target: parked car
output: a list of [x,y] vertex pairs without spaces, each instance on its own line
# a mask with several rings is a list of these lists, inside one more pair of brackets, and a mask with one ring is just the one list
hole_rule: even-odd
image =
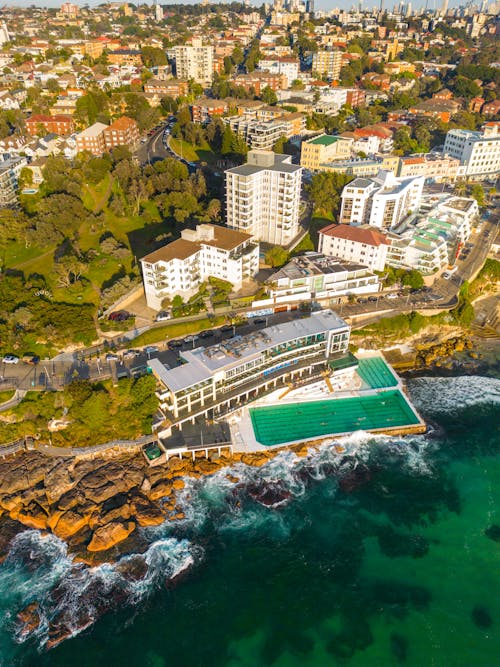
[[149,345],[144,348],[144,352],[147,354],[157,353],[159,350],[159,348],[157,346],[153,345]]
[[156,316],[155,320],[158,322],[165,321],[171,319],[171,313],[168,311],[160,311]]
[[357,301],[357,303],[361,304],[365,304],[369,301],[368,300],[367,298],[358,298]]
[[169,341],[167,345],[169,349],[173,350],[174,349],[181,347],[183,345],[183,341],[179,339],[174,339],[170,341]]
[[8,364],[16,364],[19,362],[19,358],[16,356],[12,354],[7,354],[2,358],[3,363]]
[[199,337],[205,339],[214,336],[214,332],[211,330],[205,330],[200,332]]
[[28,353],[23,356],[22,361],[29,364],[36,365],[40,362],[40,357],[32,353]]
[[377,297],[373,296],[369,296],[368,299],[368,301],[373,303],[374,302],[376,303],[378,301]]
[[108,318],[109,320],[114,321],[124,321],[129,319],[133,316],[127,311],[123,310],[122,310],[111,312]]
[[126,359],[134,358],[138,356],[142,353],[138,350],[132,349],[128,349],[130,350],[126,350],[123,354],[123,358]]
[[107,362],[108,361],[119,361],[119,356],[113,353],[108,353],[105,358]]
[[191,335],[187,335],[183,340],[184,343],[187,344],[195,342],[200,337],[197,335],[193,334]]
[[266,318],[258,317],[253,320],[253,322],[255,325],[266,324],[267,321]]
[[429,297],[430,300],[435,301],[441,300],[443,298],[442,295],[436,294],[430,294]]
[[395,299],[399,298],[399,295],[396,293],[390,293],[386,295],[387,300],[388,299]]
[[220,329],[220,331],[225,333],[234,331],[233,330],[233,325],[223,325]]

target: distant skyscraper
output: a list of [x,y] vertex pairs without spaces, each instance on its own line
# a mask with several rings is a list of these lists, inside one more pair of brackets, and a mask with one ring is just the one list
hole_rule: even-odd
[[306,0],[306,11],[309,13],[314,13],[314,0]]
[[156,22],[161,22],[163,19],[163,10],[160,4],[159,5],[159,0],[155,0],[155,18]]
[[448,0],[443,0],[442,7],[442,14],[445,16],[448,10]]

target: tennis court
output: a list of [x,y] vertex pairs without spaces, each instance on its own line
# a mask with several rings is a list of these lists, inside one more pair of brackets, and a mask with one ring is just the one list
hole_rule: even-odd
[[400,390],[389,390],[376,394],[349,398],[325,400],[250,408],[249,412],[256,440],[263,445],[268,446],[309,439],[321,436],[352,432],[358,430],[371,430],[406,426],[418,424],[419,421]]
[[375,389],[397,386],[398,380],[391,371],[384,359],[380,357],[369,357],[367,358],[360,358],[357,371],[359,375],[368,387]]

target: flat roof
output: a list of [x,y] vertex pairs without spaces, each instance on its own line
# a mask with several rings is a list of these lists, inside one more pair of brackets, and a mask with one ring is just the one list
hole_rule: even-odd
[[327,146],[337,142],[342,138],[330,135],[321,135],[311,140],[306,143],[317,145],[322,145]]
[[201,347],[188,351],[181,352],[181,356],[186,363],[182,365],[169,370],[157,359],[151,359],[149,364],[155,376],[162,381],[164,385],[174,392],[181,391],[201,382],[211,379],[215,372],[228,370],[233,367],[237,367],[249,360],[258,357],[264,350],[286,342],[295,338],[313,335],[331,330],[348,328],[347,323],[331,310],[324,310],[313,313],[310,317],[267,327],[244,336],[237,336],[207,348]]

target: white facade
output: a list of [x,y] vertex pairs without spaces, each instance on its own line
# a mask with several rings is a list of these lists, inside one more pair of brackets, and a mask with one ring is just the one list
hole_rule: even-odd
[[299,62],[296,58],[278,57],[265,57],[260,60],[258,67],[261,70],[266,70],[273,74],[277,74],[284,75],[287,80],[287,86],[290,86],[293,81],[299,78]]
[[231,283],[235,289],[239,289],[244,281],[253,277],[259,270],[259,244],[255,243],[250,235],[214,225],[203,224],[197,226],[196,230],[183,230],[180,238],[141,259],[145,294],[148,307],[159,310],[164,299],[179,295],[184,299],[189,298],[197,292],[202,282],[213,276]]
[[482,132],[459,129],[447,131],[443,152],[459,160],[462,168],[460,175],[466,177],[474,177],[478,178],[492,176],[497,176],[500,172],[500,133],[498,125],[492,124],[486,126]]
[[281,378],[287,381],[305,374],[327,369],[329,359],[345,354],[348,350],[350,331],[349,325],[332,311],[324,310],[313,313],[310,317],[263,328],[245,336],[239,336],[207,348],[201,347],[180,353],[184,364],[169,369],[157,359],[151,359],[149,364],[158,382],[157,394],[161,409],[166,412],[173,423],[180,424],[200,414],[213,417],[222,412],[237,408],[240,403],[246,403],[262,390],[266,391],[271,386],[275,387]]
[[227,223],[229,227],[249,234],[258,240],[273,244],[287,246],[299,233],[299,214],[302,168],[291,163],[291,156],[276,154],[270,151],[249,151],[247,164],[226,171],[226,191]]
[[342,223],[357,225],[366,224],[383,229],[393,229],[407,216],[418,209],[425,180],[423,176],[408,178],[396,178],[393,172],[381,170],[376,177],[371,179],[357,178],[345,187],[342,192],[342,205],[340,219]]
[[451,197],[445,201],[440,203],[414,225],[410,225],[398,234],[393,233],[389,235],[391,244],[387,254],[387,264],[398,267],[417,269],[424,274],[430,274],[454,263],[461,246],[467,241],[470,236],[473,222],[477,218],[479,211],[476,200],[471,198]]
[[339,258],[346,261],[358,263],[367,267],[373,271],[383,271],[386,263],[387,252],[390,242],[385,236],[377,230],[365,227],[356,227],[349,225],[337,225],[333,224],[319,230],[319,240],[318,251],[326,256]]
[[283,297],[308,299],[335,298],[351,294],[367,294],[379,292],[380,287],[379,278],[375,275],[365,266],[358,264],[347,262],[312,251],[301,256],[295,257],[287,264],[269,278],[269,293],[272,298],[278,299]]
[[201,39],[193,39],[191,46],[186,45],[174,47],[174,51],[176,64],[176,74],[179,79],[188,80],[192,79],[197,83],[207,86],[211,85],[213,77],[213,64],[214,46],[203,46]]

